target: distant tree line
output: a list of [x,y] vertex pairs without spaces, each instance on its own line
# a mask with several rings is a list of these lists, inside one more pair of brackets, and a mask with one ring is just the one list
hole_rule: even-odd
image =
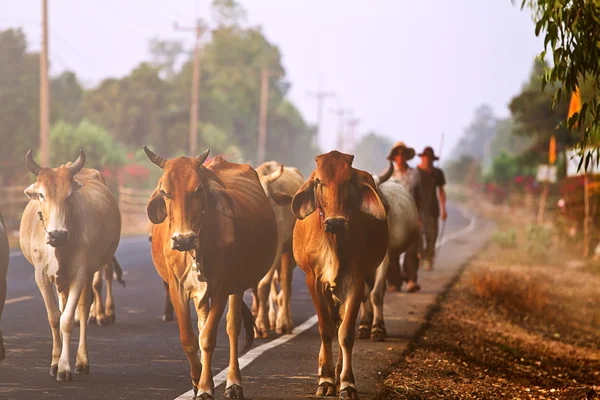
[[[190,93],[192,78],[192,57],[180,42],[155,39],[150,44],[151,59],[143,62],[122,78],[107,78],[91,89],[83,87],[75,72],[67,71],[51,78],[51,158],[53,165],[75,158],[77,148],[82,147],[88,152],[90,166],[118,165],[128,162],[127,154],[133,154],[133,161],[142,161],[136,154],[144,143],[163,156],[171,157],[187,153],[189,133]],[[305,171],[310,168],[319,151],[315,144],[315,128],[307,124],[298,110],[286,97],[289,87],[279,49],[268,41],[259,27],[242,26],[244,12],[235,1],[214,1],[213,6],[217,24],[202,52],[199,104],[198,149],[211,148],[211,155],[226,154],[234,161],[256,163],[260,90],[260,68],[266,63],[272,73],[269,84],[267,159],[274,159]],[[39,143],[39,54],[29,50],[26,36],[20,28],[0,31],[0,175],[6,180],[23,171],[23,157],[28,148],[38,149]]]

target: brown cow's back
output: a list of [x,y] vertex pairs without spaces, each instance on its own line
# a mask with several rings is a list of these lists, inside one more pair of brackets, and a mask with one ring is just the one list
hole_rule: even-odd
[[[235,200],[235,248],[237,253],[232,266],[234,270],[232,275],[226,278],[231,280],[236,288],[232,293],[248,289],[264,276],[269,269],[277,249],[277,229],[274,212],[262,188],[257,173],[251,166],[231,163],[218,156],[205,166],[210,169],[222,180],[228,193]],[[235,274],[236,270],[240,270],[241,274]]]

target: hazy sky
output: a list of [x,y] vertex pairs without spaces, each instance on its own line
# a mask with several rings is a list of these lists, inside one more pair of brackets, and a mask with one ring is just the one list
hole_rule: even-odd
[[[441,133],[446,133],[443,153],[447,153],[473,117],[473,110],[482,103],[489,103],[500,118],[509,114],[507,104],[528,77],[534,57],[542,48],[543,42],[534,36],[534,26],[528,10],[522,11],[508,0],[436,0],[430,1],[380,0],[240,0],[248,15],[248,25],[261,25],[268,39],[280,47],[291,88],[289,95],[309,122],[316,122],[317,102],[306,91],[318,89],[320,78],[324,89],[335,92],[338,98],[326,100],[320,144],[325,152],[334,148],[338,119],[330,110],[335,107],[349,107],[360,121],[358,132],[376,131],[396,140],[403,140],[420,150],[429,144],[439,149]],[[188,25],[194,24],[195,14],[209,20],[209,0],[49,0],[50,53],[53,74],[67,68],[75,71],[88,86],[106,77],[125,75],[141,61],[149,59],[148,40],[155,36],[181,39],[191,46],[193,39],[192,34],[173,31],[173,21]],[[41,0],[0,0],[0,29],[21,25],[28,35],[32,48],[39,49]]]

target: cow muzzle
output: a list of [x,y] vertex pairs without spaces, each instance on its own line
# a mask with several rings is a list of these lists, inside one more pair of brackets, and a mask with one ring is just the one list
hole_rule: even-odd
[[56,248],[64,246],[68,243],[69,235],[68,231],[64,230],[56,230],[54,231],[49,231],[47,234],[47,243],[51,246]]
[[183,252],[192,250],[198,247],[199,242],[198,241],[198,236],[191,232],[190,233],[180,234],[174,235],[171,239],[172,249]]
[[349,224],[347,218],[341,217],[329,217],[324,221],[325,231],[335,234],[343,232],[348,230]]

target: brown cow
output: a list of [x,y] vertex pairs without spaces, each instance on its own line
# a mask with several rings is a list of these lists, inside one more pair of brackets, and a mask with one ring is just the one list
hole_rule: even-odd
[[[0,321],[1,319],[6,299],[7,285],[6,281],[8,268],[10,251],[8,239],[4,222],[0,211]],[[3,338],[0,330],[0,364],[5,357],[5,349],[3,343]]]
[[[57,168],[43,168],[36,164],[29,150],[26,157],[27,168],[37,177],[36,182],[26,189],[25,193],[30,199],[24,211],[19,231],[22,254],[35,268],[35,279],[45,303],[53,339],[52,359],[50,372],[59,382],[72,379],[69,345],[74,319],[75,308],[79,306],[79,321],[87,321],[90,307],[93,275],[105,265],[111,262],[120,240],[121,220],[117,202],[102,180],[99,172],[95,170],[82,170],[85,162],[85,154],[82,150],[78,159],[73,163],[68,163]],[[87,324],[80,322],[79,337],[79,346],[76,359],[76,373],[90,374],[87,346]],[[53,282],[56,286],[61,307],[57,303],[52,286]]]
[[[167,282],[178,322],[181,342],[190,362],[193,389],[198,399],[214,399],[214,384],[211,367],[216,344],[218,324],[228,300],[227,329],[230,345],[230,356],[225,396],[229,398],[243,398],[238,357],[238,338],[243,320],[246,332],[247,348],[254,339],[254,323],[251,312],[242,300],[244,291],[254,286],[266,274],[273,262],[277,248],[277,229],[274,212],[262,188],[256,171],[248,165],[230,163],[217,156],[206,166],[202,165],[208,155],[209,149],[196,158],[179,157],[168,160],[156,155],[144,146],[147,157],[164,171],[147,206],[147,214],[153,224],[152,257],[158,273]],[[198,316],[199,340],[192,327],[189,304],[193,298]],[[197,358],[200,343],[202,362]]]
[[[290,302],[291,298],[293,271],[295,264],[293,257],[292,246],[293,231],[296,220],[290,209],[290,204],[294,195],[304,182],[304,178],[298,169],[291,167],[286,167],[274,161],[269,161],[260,165],[257,170],[263,189],[271,201],[276,217],[278,229],[278,251],[274,262],[269,271],[253,290],[253,311],[256,315],[256,323],[259,338],[268,336],[269,330],[274,330],[279,334],[291,333],[293,329]],[[279,283],[281,290],[277,292],[277,283]]]
[[[333,151],[316,157],[316,168],[293,198],[292,211],[299,220],[295,225],[293,245],[295,257],[300,267],[306,274],[306,282],[318,315],[321,344],[319,355],[317,396],[334,396],[336,392],[336,382],[340,381],[340,399],[358,399],[352,367],[352,351],[355,339],[355,325],[365,286],[366,277],[372,274],[384,258],[387,249],[388,235],[386,212],[371,175],[352,166],[354,156]],[[334,369],[332,351],[332,341],[337,331],[340,348],[337,364]]]

